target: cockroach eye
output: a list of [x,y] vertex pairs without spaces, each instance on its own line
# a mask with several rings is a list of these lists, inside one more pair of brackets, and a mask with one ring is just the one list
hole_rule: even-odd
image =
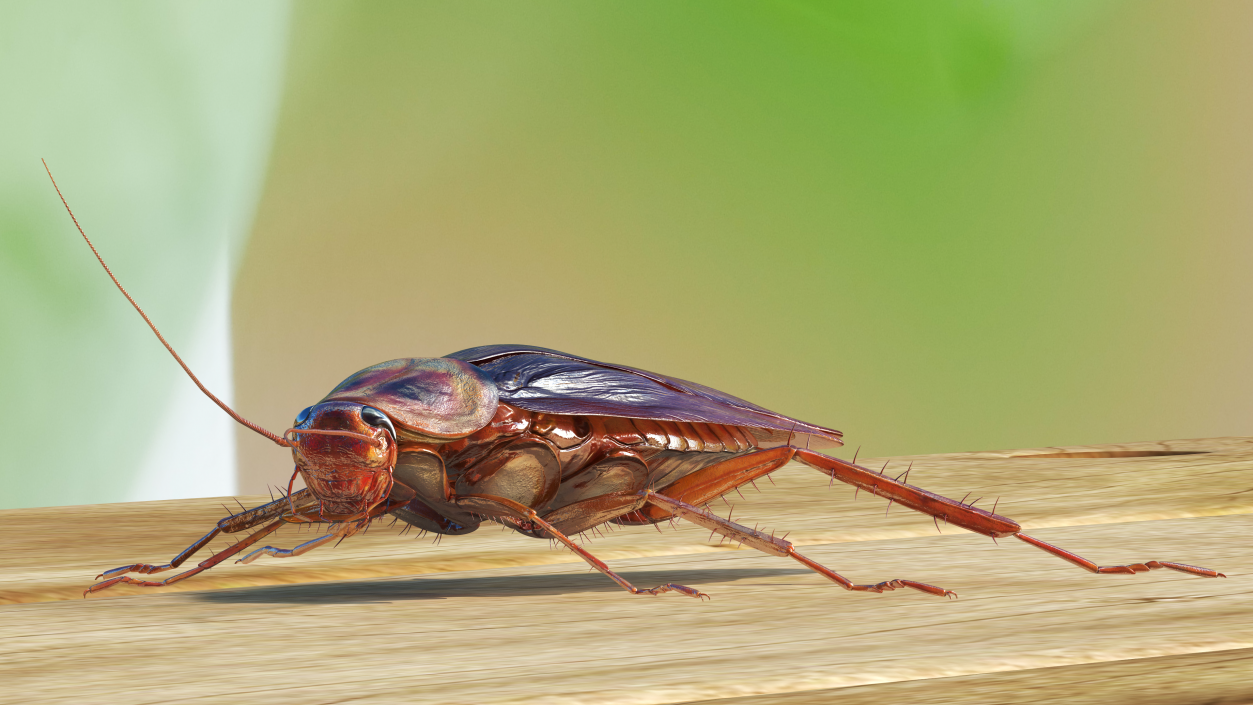
[[361,411],[360,415],[363,421],[372,426],[385,429],[391,433],[393,439],[396,439],[396,433],[391,421],[384,413],[372,407],[364,406]]
[[295,420],[294,425],[299,425],[307,421],[311,414],[313,407],[307,407],[299,413]]

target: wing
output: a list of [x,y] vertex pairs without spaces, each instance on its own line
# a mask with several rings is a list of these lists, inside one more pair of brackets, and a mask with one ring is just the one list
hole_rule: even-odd
[[491,376],[498,389],[500,401],[535,412],[576,415],[596,415],[743,426],[814,437],[841,444],[841,432],[787,417],[715,389],[683,380],[625,366],[601,362],[549,349],[519,345],[492,345],[468,349],[445,356],[475,365]]

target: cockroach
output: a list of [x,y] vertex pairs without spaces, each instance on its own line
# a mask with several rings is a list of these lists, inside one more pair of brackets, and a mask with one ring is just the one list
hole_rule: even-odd
[[[247,564],[263,555],[287,558],[355,534],[386,514],[435,535],[466,535],[490,520],[528,537],[556,540],[633,595],[658,595],[668,592],[707,599],[707,593],[673,582],[645,589],[635,587],[569,537],[605,524],[649,525],[681,518],[767,554],[797,561],[845,589],[873,593],[909,588],[940,597],[956,597],[954,591],[904,578],[860,585],[800,554],[791,542],[715,515],[708,503],[795,460],[876,496],[953,525],[991,538],[1014,537],[1093,573],[1131,574],[1165,568],[1203,577],[1226,577],[1210,569],[1161,560],[1103,567],[1073,553],[1022,533],[1017,522],[991,511],[943,497],[877,471],[817,451],[843,445],[841,432],[791,418],[706,386],[631,367],[527,345],[489,345],[460,351],[440,358],[407,358],[383,362],[352,374],[318,402],[297,413],[292,427],[279,436],[245,419],[205,388],[116,278],[77,221],[53,179],[53,184],[78,230],[112,280],[199,389],[239,423],[291,451],[296,466],[284,497],[222,519],[212,530],[165,564],[131,564],[103,572],[84,595],[122,584],[156,587],[187,579],[247,550],[286,524],[329,524],[326,534],[290,549],[264,545],[236,559]],[[255,529],[250,535],[190,569],[160,581],[137,579],[127,574],[153,575],[178,568],[219,534]],[[307,488],[293,492],[295,477],[302,478]]]

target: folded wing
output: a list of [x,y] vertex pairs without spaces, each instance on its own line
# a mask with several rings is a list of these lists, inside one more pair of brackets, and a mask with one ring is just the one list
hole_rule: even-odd
[[475,365],[491,376],[498,389],[500,401],[528,410],[541,413],[612,416],[672,421],[715,423],[770,430],[789,435],[812,437],[796,441],[821,440],[817,447],[842,444],[840,432],[787,417],[715,389],[683,380],[625,366],[601,362],[549,349],[519,345],[492,345],[468,349],[445,356]]

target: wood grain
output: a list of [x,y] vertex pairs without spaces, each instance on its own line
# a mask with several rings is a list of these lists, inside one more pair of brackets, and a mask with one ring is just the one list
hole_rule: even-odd
[[[733,504],[735,521],[779,528],[808,555],[859,582],[906,578],[942,585],[962,595],[952,602],[904,590],[880,595],[847,593],[791,561],[712,542],[696,527],[633,528],[586,538],[588,548],[641,587],[673,581],[704,589],[714,600],[632,597],[561,549],[511,533],[486,530],[434,544],[384,527],[298,558],[221,566],[175,587],[148,590],[124,586],[84,601],[80,593],[101,570],[136,561],[164,561],[207,530],[225,511],[213,499],[0,511],[0,702],[86,702],[122,697],[128,702],[733,703],[908,702],[1253,702],[1253,593],[1245,576],[1253,551],[1253,438],[1224,438],[1152,443],[867,460],[895,475],[913,463],[909,482],[957,498],[967,494],[1021,522],[1036,535],[1104,564],[1158,559],[1192,563],[1225,571],[1229,579],[1201,579],[1163,570],[1134,576],[1092,575],[1015,540],[993,541],[951,528],[938,536],[930,519],[863,494],[859,499],[812,470],[789,466]],[[270,543],[287,547],[305,539],[284,529]],[[1135,457],[1091,457],[1127,452],[1194,453]]]

